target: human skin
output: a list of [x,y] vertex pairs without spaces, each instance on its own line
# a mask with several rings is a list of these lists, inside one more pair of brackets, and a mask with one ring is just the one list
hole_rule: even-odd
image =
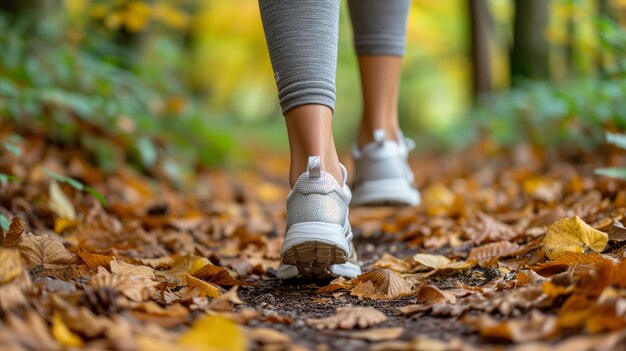
[[[358,57],[363,103],[361,122],[357,134],[357,143],[359,147],[373,141],[373,131],[379,129],[386,130],[386,140],[397,140],[399,128],[398,117],[398,106],[399,85],[401,73],[401,57],[386,55],[362,55]],[[333,175],[341,185],[342,176],[332,131],[332,122],[333,112],[328,106],[315,104],[306,104],[291,109],[285,115],[290,147],[291,163],[289,176],[290,186],[293,187],[299,175],[306,171],[309,156],[320,156],[321,162],[321,169]]]

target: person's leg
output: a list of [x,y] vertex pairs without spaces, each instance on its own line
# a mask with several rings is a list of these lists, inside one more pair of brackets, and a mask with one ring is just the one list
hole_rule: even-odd
[[338,38],[339,0],[259,0],[260,9],[267,42],[275,75],[281,106],[286,119],[291,155],[290,182],[292,189],[287,198],[286,234],[281,249],[281,262],[275,274],[279,279],[290,279],[305,276],[316,278],[325,278],[341,276],[352,278],[361,273],[352,241],[352,232],[348,217],[348,208],[351,198],[351,193],[346,184],[347,172],[339,163],[332,135],[332,116],[335,100],[335,78]]
[[397,140],[399,130],[397,109],[401,66],[401,58],[404,52],[406,25],[410,0],[349,0],[349,6],[354,34],[354,40],[359,63],[363,100],[363,107],[362,118],[357,137],[357,145],[362,146],[373,141],[373,131],[381,129],[385,131],[387,140]]
[[320,156],[322,169],[330,173],[340,182],[342,176],[332,134],[332,117],[335,101],[335,83],[338,37],[339,0],[259,0],[260,11],[276,82],[281,106],[286,119],[291,155],[290,182],[292,187],[300,174],[306,170],[308,156]]
[[404,52],[406,24],[410,0],[348,0],[354,33],[354,40],[359,62],[363,99],[363,109],[362,118],[357,137],[357,147],[353,151],[355,171],[352,203],[356,205],[417,205],[420,201],[419,193],[415,187],[413,174],[408,163],[408,153],[413,146],[412,142],[402,136],[398,124],[398,111],[397,107],[401,66],[401,58]]
[[342,174],[338,157],[334,142],[332,131],[332,110],[324,105],[308,104],[296,107],[290,110],[286,114],[286,122],[288,133],[290,149],[290,157],[291,163],[289,176],[290,186],[293,187],[297,179],[307,168],[308,157],[314,155],[320,156],[321,162],[321,169],[332,174],[341,184],[342,180]]

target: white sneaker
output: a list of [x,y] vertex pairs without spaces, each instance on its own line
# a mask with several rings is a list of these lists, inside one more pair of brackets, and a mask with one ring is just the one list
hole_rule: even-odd
[[343,180],[341,186],[331,174],[320,170],[320,156],[310,156],[308,162],[308,169],[299,178],[287,198],[287,231],[281,250],[281,263],[277,271],[277,277],[283,280],[304,277],[327,279],[342,276],[348,278],[353,278],[362,273],[357,261],[356,252],[352,243],[352,232],[348,217],[348,208],[351,198],[351,192],[346,184],[347,174],[345,168],[341,165]]
[[414,185],[414,176],[408,163],[408,153],[416,146],[412,140],[404,137],[400,131],[399,136],[399,142],[385,139],[385,130],[379,129],[374,132],[374,142],[367,144],[360,149],[355,146],[353,152],[355,171],[354,191],[352,205],[402,205],[417,206],[420,202],[420,195]]

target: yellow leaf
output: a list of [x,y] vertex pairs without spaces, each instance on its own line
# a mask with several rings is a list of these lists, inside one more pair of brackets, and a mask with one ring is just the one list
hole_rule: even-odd
[[197,288],[204,294],[210,297],[216,298],[220,296],[219,288],[212,284],[196,278],[186,273],[186,282],[188,286]]
[[61,318],[58,314],[54,314],[51,330],[51,332],[54,338],[62,345],[68,347],[82,347],[84,344],[81,338],[75,334],[70,331]]
[[444,268],[448,266],[451,262],[451,260],[444,256],[440,255],[427,254],[423,254],[419,253],[414,256],[414,260],[423,265],[431,268],[438,269]]
[[51,182],[49,189],[49,197],[48,206],[51,211],[55,213],[58,217],[66,219],[70,221],[76,221],[76,213],[75,209],[73,205],[56,182]]
[[588,246],[596,251],[600,251],[604,249],[608,241],[608,235],[593,228],[577,217],[562,219],[554,223],[548,228],[546,236],[543,242],[543,247],[546,254],[551,260],[562,255],[568,251],[583,253]]
[[22,271],[22,263],[19,251],[12,249],[0,249],[0,284],[4,284],[10,282],[19,275]]
[[201,351],[243,351],[247,349],[244,335],[236,323],[226,318],[219,316],[205,316],[195,321],[190,329],[182,335],[179,340],[179,344],[187,346],[192,346],[194,350]]
[[57,233],[62,233],[65,229],[70,228],[78,224],[78,221],[70,220],[66,218],[65,218],[60,217],[55,219],[54,227],[54,231]]

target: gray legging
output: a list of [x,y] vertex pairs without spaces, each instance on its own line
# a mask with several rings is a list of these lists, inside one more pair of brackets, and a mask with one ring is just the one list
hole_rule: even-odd
[[[339,0],[259,0],[261,16],[279,95],[280,104],[284,113],[295,107],[306,104],[323,104],[334,110],[335,100],[335,82],[338,40]],[[401,56],[404,51],[407,13],[411,0],[348,0],[353,29],[356,50],[358,55],[388,55]]]

